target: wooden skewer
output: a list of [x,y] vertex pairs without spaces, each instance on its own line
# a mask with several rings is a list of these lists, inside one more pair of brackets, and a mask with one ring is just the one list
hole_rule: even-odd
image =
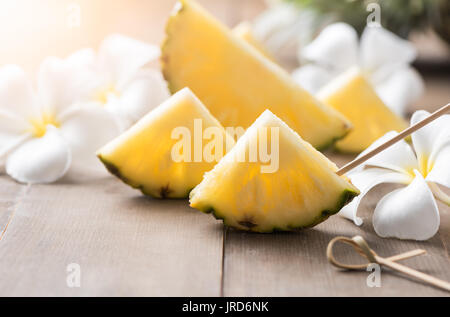
[[390,261],[395,262],[411,258],[416,256],[425,254],[426,252],[425,250],[421,249],[417,249],[415,250],[414,250],[403,253],[386,258],[386,259]]
[[384,265],[390,268],[416,278],[430,284],[443,289],[450,292],[450,283],[439,279],[432,276],[413,269],[404,265],[391,261],[388,259],[380,257],[376,255],[374,256],[379,264]]
[[[333,248],[336,243],[339,242],[345,243],[350,245],[362,256],[366,258],[370,255],[371,257],[368,261],[377,262],[374,256],[375,254],[368,246],[367,243],[359,241],[358,240],[359,244],[352,239],[340,236],[338,236],[330,241],[326,251],[328,260],[337,267],[345,269],[356,270],[366,269],[368,264],[345,264],[340,262],[334,257],[333,252]],[[399,254],[385,258],[388,260],[394,262],[405,260],[416,256],[425,254],[427,252],[422,249],[417,249]],[[367,249],[363,250],[360,245],[362,243],[367,245]]]
[[337,171],[337,175],[342,175],[348,172],[366,161],[387,148],[410,135],[411,134],[443,115],[450,112],[450,102],[436,111],[424,119],[411,126],[389,140],[363,155],[345,165]]
[[336,260],[333,254],[333,247],[338,242],[342,242],[351,245],[360,255],[365,257],[370,263],[377,263],[410,276],[434,286],[450,292],[450,283],[421,272],[396,262],[397,261],[419,255],[426,253],[421,249],[414,250],[404,253],[386,258],[381,257],[374,252],[368,245],[366,241],[360,236],[355,236],[352,238],[338,236],[331,240],[327,248],[327,257],[331,264],[340,268],[353,270],[364,269],[368,266],[367,265],[361,264],[344,264]]

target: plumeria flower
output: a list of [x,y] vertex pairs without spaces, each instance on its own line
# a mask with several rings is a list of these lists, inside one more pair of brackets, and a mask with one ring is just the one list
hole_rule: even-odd
[[[373,225],[377,234],[382,237],[393,237],[404,239],[426,240],[434,236],[438,230],[440,222],[440,216],[435,197],[450,206],[450,198],[437,185],[450,187],[450,115],[445,115],[412,134],[412,142],[413,148],[404,140],[397,143],[368,160],[363,166],[348,174],[353,184],[360,189],[361,193],[356,199],[340,211],[340,215],[353,220],[356,225],[362,225],[362,219],[357,216],[357,209],[364,196],[375,186],[384,183],[396,183],[404,185],[404,188],[397,189],[387,194],[378,202],[373,215]],[[366,150],[361,155],[374,148],[397,134],[396,132],[390,132],[376,141]],[[425,111],[416,111],[412,117],[411,124],[415,124],[427,117],[429,113]]]
[[91,87],[90,101],[95,102],[116,115],[121,121],[123,129],[127,127],[138,120],[145,114],[169,97],[168,88],[160,72],[147,66],[151,62],[157,60],[160,54],[159,47],[120,35],[116,34],[107,37],[101,44],[97,53],[92,49],[83,49],[74,53],[65,60],[78,67],[86,68],[91,76],[89,83]]
[[286,58],[295,58],[297,51],[304,43],[308,43],[312,40],[315,28],[323,23],[320,17],[315,11],[301,8],[298,5],[284,1],[276,1],[267,1],[268,9],[263,12],[256,18],[252,24],[252,32],[256,39],[263,44],[269,53],[281,61]]
[[22,69],[14,65],[7,65],[0,68],[0,163],[4,164],[7,172],[10,176],[20,182],[27,183],[46,183],[55,181],[70,172],[73,176],[82,173],[89,176],[103,170],[95,156],[95,151],[101,146],[116,136],[120,131],[118,122],[115,116],[102,107],[94,106],[82,100],[89,96],[86,73],[58,58],[47,58],[40,66],[38,77],[37,92],[34,91],[31,83]]
[[299,54],[302,59],[311,62],[293,71],[293,78],[306,89],[314,93],[316,92],[329,81],[352,66],[357,65],[367,74],[381,99],[397,114],[403,115],[407,106],[418,99],[424,90],[424,84],[419,74],[410,65],[417,55],[415,47],[409,42],[400,38],[394,34],[380,26],[369,26],[365,28],[359,42],[357,33],[353,27],[344,23],[334,23],[324,28],[322,32],[309,44],[300,50]]

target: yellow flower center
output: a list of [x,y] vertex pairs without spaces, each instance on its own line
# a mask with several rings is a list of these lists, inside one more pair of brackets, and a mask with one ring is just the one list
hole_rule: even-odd
[[108,85],[104,88],[99,90],[94,98],[98,101],[103,104],[106,104],[110,95],[119,96],[119,92],[116,90],[115,86],[111,84],[112,85]]
[[[433,164],[431,163],[429,159],[429,155],[421,155],[418,159],[418,168],[419,172],[421,173],[424,178],[426,178],[433,168]],[[406,168],[406,172],[414,179],[415,175],[414,171],[417,167],[408,167],[410,168]]]
[[31,132],[33,136],[38,138],[42,137],[46,134],[48,125],[52,125],[58,128],[60,127],[60,124],[56,119],[54,115],[48,112],[43,112],[40,116],[32,118],[29,121],[31,125]]
[[431,160],[430,162],[430,155],[425,155],[423,153],[419,159],[419,167],[422,174],[424,178],[427,177],[428,173],[430,173],[434,166],[434,164]]
[[415,178],[415,174],[414,172],[415,168],[407,168],[406,170],[407,174],[412,178],[410,179],[414,179]]

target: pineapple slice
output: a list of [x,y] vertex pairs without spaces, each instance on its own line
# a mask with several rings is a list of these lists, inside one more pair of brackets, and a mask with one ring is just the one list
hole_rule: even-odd
[[271,61],[249,44],[236,36],[193,1],[182,0],[177,3],[175,11],[169,19],[166,29],[166,38],[162,48],[161,61],[164,75],[172,92],[187,86],[202,100],[214,116],[225,126],[247,128],[262,112],[268,108],[285,121],[305,139],[316,147],[321,149],[333,144],[335,140],[344,137],[352,125],[338,112],[322,103],[296,84],[287,72]]
[[260,42],[255,38],[253,34],[251,25],[249,22],[245,21],[240,23],[237,26],[232,29],[233,34],[250,44],[266,57],[271,60],[274,61],[274,59],[266,50]]
[[[186,198],[191,190],[201,181],[204,173],[212,168],[228,149],[234,145],[234,140],[189,89],[185,88],[181,90],[155,109],[150,112],[128,130],[99,150],[97,155],[109,171],[130,186],[140,189],[144,194],[159,198]],[[200,141],[201,145],[194,144],[208,127],[216,127],[220,134],[215,140],[220,143],[216,148],[209,143]],[[188,146],[200,146],[196,149],[179,147],[183,139],[174,132],[177,128],[189,135]],[[216,161],[207,162],[203,157],[203,152],[207,146],[216,157]],[[201,159],[192,158],[196,153],[201,153]],[[178,156],[173,155],[174,148]]]
[[358,68],[351,68],[322,89],[318,94],[318,98],[343,114],[352,122],[354,129],[343,140],[339,140],[336,144],[336,148],[342,152],[358,153],[364,150],[377,139],[392,130],[401,131],[408,126],[405,120],[393,113],[382,101],[377,95],[371,85],[364,77]]
[[[225,225],[244,230],[259,232],[287,231],[313,226],[325,220],[331,215],[336,213],[359,192],[345,177],[336,175],[337,167],[284,123],[267,109],[245,133],[236,144],[210,172],[205,173],[203,180],[190,194],[190,206],[206,213],[211,213],[218,219],[222,219]],[[260,152],[265,144],[270,149],[272,161],[278,158],[278,162],[269,161],[265,155],[258,160],[250,160],[251,153]],[[262,169],[275,166],[271,172]],[[256,152],[254,144],[260,144]]]

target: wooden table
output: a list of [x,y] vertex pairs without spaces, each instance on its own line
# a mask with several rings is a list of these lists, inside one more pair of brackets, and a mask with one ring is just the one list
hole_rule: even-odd
[[[226,229],[210,216],[189,208],[186,200],[156,200],[147,198],[113,178],[101,179],[81,184],[64,181],[50,185],[20,185],[2,174],[0,178],[0,296],[32,295],[53,296],[328,296],[433,296],[448,296],[449,294],[386,270],[381,273],[381,288],[369,288],[366,283],[369,272],[347,272],[336,269],[327,262],[325,251],[328,242],[337,235],[363,235],[374,249],[383,257],[417,248],[427,249],[427,254],[405,261],[408,265],[450,282],[450,209],[440,203],[441,224],[439,233],[427,242],[402,241],[394,239],[381,239],[374,234],[370,215],[386,187],[379,188],[365,200],[361,207],[364,224],[360,227],[336,215],[315,228],[296,233],[252,234]],[[450,81],[448,77],[426,80],[431,86],[419,104],[432,111],[449,100],[448,86]],[[207,2],[210,8],[218,7],[217,13],[231,25],[242,19],[236,12],[253,16],[255,10],[261,10],[261,1],[246,2],[245,10],[231,10],[241,2],[235,0],[227,2]],[[81,287],[67,287],[68,267],[72,262],[81,265]],[[350,158],[333,156],[333,160],[341,164]],[[163,4],[163,10],[169,11],[170,5]]]
[[[407,261],[408,265],[443,279],[450,280],[450,219],[449,208],[441,205],[442,223],[438,234],[427,242],[402,241],[394,239],[382,239],[376,236],[371,225],[370,214],[382,193],[373,193],[363,204],[361,213],[365,221],[361,228],[336,215],[315,228],[296,233],[258,234],[245,233],[225,228],[210,216],[189,208],[186,200],[155,200],[144,196],[113,178],[101,179],[83,184],[61,183],[50,185],[20,185],[3,175],[0,179],[0,225],[2,229],[0,244],[0,295],[87,296],[338,296],[406,295],[424,296],[449,294],[387,271],[381,273],[381,288],[369,288],[366,283],[369,272],[344,272],[333,267],[326,261],[325,250],[328,243],[335,235],[363,235],[374,249],[383,257],[417,248],[425,248],[429,253]],[[81,270],[81,288],[67,287],[67,266],[72,263],[79,263]]]

